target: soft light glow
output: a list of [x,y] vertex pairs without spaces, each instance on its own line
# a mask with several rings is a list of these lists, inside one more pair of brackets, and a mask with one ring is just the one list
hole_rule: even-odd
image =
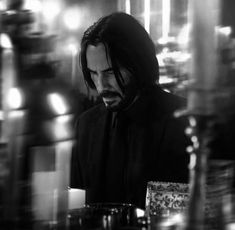
[[190,116],[189,119],[190,126],[195,127],[196,127],[197,123],[196,119],[194,117]]
[[86,194],[85,190],[77,189],[69,189],[68,192],[69,199],[68,204],[68,209],[71,210],[84,207],[85,203],[85,194]]
[[229,36],[232,32],[232,28],[228,26],[229,27],[222,27],[218,28],[218,29],[220,33],[226,35],[224,36]]
[[170,24],[170,0],[162,0],[162,36],[163,38],[167,38],[169,36]]
[[171,42],[175,42],[176,38],[175,40],[175,37],[171,37],[167,36],[169,37],[163,37],[159,38],[157,42],[158,42],[158,43],[163,45]]
[[139,208],[137,208],[136,213],[137,213],[137,217],[143,217],[145,213],[145,211]]
[[150,0],[145,0],[144,3],[144,25],[145,29],[149,34],[150,30]]
[[23,100],[22,94],[18,88],[11,88],[9,91],[7,99],[8,104],[11,109],[19,109],[21,106],[22,108]]
[[68,122],[65,121],[65,119],[63,123],[61,120],[55,120],[57,121],[53,123],[52,132],[53,130],[53,135],[56,141],[57,140],[67,139],[71,137],[71,131],[68,125]]
[[14,120],[22,119],[24,117],[25,113],[25,111],[19,110],[12,110],[14,111],[10,111],[8,114],[8,118]]
[[4,113],[1,109],[0,111],[0,119],[1,121],[4,120]]
[[1,47],[5,48],[6,49],[12,49],[13,48],[12,43],[10,37],[6,34],[2,33],[0,36],[0,41]]
[[187,45],[189,43],[189,39],[191,26],[188,24],[186,24],[181,30],[177,38],[177,42],[181,45]]
[[0,1],[0,10],[6,10],[7,9],[6,2],[4,1]]
[[194,130],[190,127],[187,127],[185,130],[185,134],[190,135],[192,135],[193,131]]
[[196,154],[195,154],[191,152],[190,157],[189,169],[191,169],[195,168],[196,164],[197,158]]
[[25,0],[24,3],[24,4],[23,8],[34,12],[41,12],[42,10],[42,2],[39,0]]
[[48,1],[44,1],[43,6],[42,13],[45,18],[45,19],[50,21],[52,20],[60,13],[61,7],[58,2],[59,1],[46,0]]
[[74,43],[70,43],[68,44],[68,48],[74,56],[75,55],[78,53],[78,49],[76,44]]
[[194,143],[197,143],[198,141],[197,135],[196,137],[195,135],[191,137],[191,141]]
[[226,224],[226,225],[225,229],[228,230],[234,230],[235,228],[235,223],[234,222],[230,223]]
[[193,153],[194,150],[192,146],[187,146],[186,151],[188,153]]
[[161,76],[159,80],[159,84],[170,84],[175,82],[175,79],[171,78],[167,76]]
[[67,123],[71,121],[71,116],[69,115],[63,115],[59,116],[55,119],[57,123],[61,123],[62,124]]
[[125,12],[128,14],[132,13],[131,12],[131,7],[130,0],[126,0],[125,3]]
[[63,16],[64,23],[68,29],[73,30],[75,30],[79,28],[80,24],[80,10],[79,12],[78,8],[70,8],[72,9],[68,9],[64,14],[64,18]]
[[174,227],[172,226],[180,226],[180,224],[182,224],[184,219],[182,214],[178,213],[179,214],[176,214],[167,219],[162,221],[161,224],[161,225],[164,229],[166,226],[167,230],[169,226],[170,229],[171,225],[173,229]]
[[58,115],[62,115],[66,113],[67,111],[67,106],[65,102],[63,97],[60,94],[56,93],[52,93],[48,95],[49,103],[53,109]]

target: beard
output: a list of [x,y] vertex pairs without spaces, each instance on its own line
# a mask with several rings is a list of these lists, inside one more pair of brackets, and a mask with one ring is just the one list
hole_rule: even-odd
[[106,108],[110,111],[115,112],[121,111],[126,109],[132,104],[136,97],[138,93],[138,91],[136,86],[133,81],[124,87],[124,91],[122,96],[119,92],[107,91],[109,90],[101,92],[100,95],[102,98],[106,97],[116,97],[120,98],[120,100],[117,104],[113,103],[105,103]]

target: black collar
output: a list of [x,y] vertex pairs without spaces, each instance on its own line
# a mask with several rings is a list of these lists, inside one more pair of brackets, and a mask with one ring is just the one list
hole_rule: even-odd
[[114,122],[116,118],[119,119],[119,118],[138,123],[144,123],[148,121],[150,119],[152,119],[154,112],[156,106],[154,102],[156,97],[156,92],[160,90],[159,86],[155,85],[153,85],[141,91],[138,95],[134,103],[127,109],[121,111],[115,112],[112,113],[113,120]]

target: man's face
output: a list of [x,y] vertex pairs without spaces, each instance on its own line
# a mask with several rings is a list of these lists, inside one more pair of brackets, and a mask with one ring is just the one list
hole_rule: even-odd
[[[99,95],[101,96],[106,107],[111,110],[116,111],[120,109],[129,102],[130,98],[128,95],[128,90],[125,91],[127,95],[123,93],[117,81],[112,67],[110,58],[108,53],[106,53],[105,47],[103,43],[99,43],[99,44],[95,46],[91,45],[88,45],[86,55],[87,63],[87,67],[93,81],[95,85]],[[121,74],[123,79],[122,83],[124,88],[128,89],[131,84],[131,74],[124,68],[120,67],[119,70]]]

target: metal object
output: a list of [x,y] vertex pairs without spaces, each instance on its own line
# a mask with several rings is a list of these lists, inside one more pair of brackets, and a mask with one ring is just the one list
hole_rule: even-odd
[[[186,131],[192,140],[192,145],[188,150],[190,157],[189,171],[190,175],[190,197],[188,210],[186,216],[186,221],[184,225],[184,230],[202,230],[209,229],[205,221],[206,217],[205,209],[207,204],[207,197],[208,171],[210,159],[214,156],[213,141],[221,142],[216,136],[228,121],[229,116],[234,113],[231,97],[234,99],[234,90],[221,85],[221,76],[221,64],[219,58],[218,34],[216,34],[216,28],[219,24],[220,16],[220,0],[215,1],[211,0],[202,1],[202,0],[197,1],[191,0],[189,5],[190,17],[190,23],[192,27],[191,38],[191,52],[192,56],[191,71],[189,79],[188,96],[188,103],[186,111],[180,113],[188,117],[190,125]],[[216,220],[218,229],[223,225],[222,212],[220,216],[216,216]],[[222,197],[217,198],[222,200]],[[223,205],[221,202],[219,205]]]

